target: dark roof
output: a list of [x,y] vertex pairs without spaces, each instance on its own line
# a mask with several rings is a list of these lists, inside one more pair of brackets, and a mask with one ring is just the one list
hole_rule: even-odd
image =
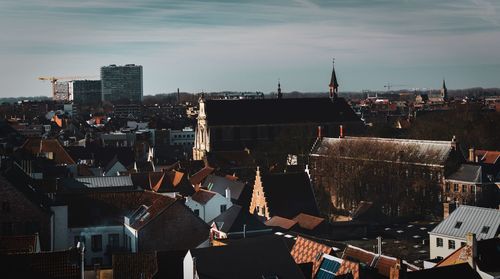
[[359,122],[359,119],[346,101],[342,98],[337,98],[334,102],[328,98],[285,98],[281,99],[271,99],[209,100],[205,101],[205,109],[209,126],[236,125],[283,124],[300,123],[321,123],[344,122]]
[[448,180],[454,180],[458,181],[471,183],[478,184],[489,181],[488,180],[486,176],[487,175],[483,175],[482,168],[480,165],[465,164],[461,164],[458,170],[447,177]]
[[195,201],[203,205],[204,205],[210,201],[216,194],[215,192],[210,191],[202,189],[201,189],[194,194],[193,194],[191,198]]
[[85,147],[79,146],[72,146],[66,147],[66,149],[73,159],[77,161],[81,159],[90,160],[95,160],[95,165],[103,168],[108,165],[110,161],[114,160],[115,158],[123,164],[127,168],[131,167],[135,160],[135,155],[131,147],[102,147],[94,145],[89,145]]
[[481,278],[477,272],[472,269],[468,263],[462,263],[464,264],[459,264],[420,270],[406,273],[406,279],[440,279],[444,278],[465,279],[479,279]]
[[262,175],[262,183],[267,204],[269,208],[271,216],[277,215],[286,218],[291,219],[301,213],[305,213],[314,216],[318,216],[319,214],[309,177],[304,171],[299,173],[288,173],[270,174]]
[[281,237],[271,236],[261,236],[263,237],[247,238],[232,242],[230,245],[220,246],[216,246],[191,250],[191,255],[196,258],[196,269],[200,278],[239,278],[243,279],[248,278],[267,278],[264,276],[277,276],[277,278],[304,278],[303,274],[292,258],[286,245]]
[[495,273],[498,275],[500,272],[500,265],[498,264],[500,261],[500,238],[491,238],[493,239],[482,240],[477,242],[477,256],[478,254],[477,264],[480,270],[484,272],[491,273]]
[[75,162],[60,143],[57,139],[48,139],[32,138],[28,138],[21,148],[32,153],[34,155],[42,153],[46,153],[51,152],[53,155],[53,159],[56,163],[61,164],[69,164],[67,165],[75,164]]
[[20,254],[0,255],[0,261],[3,265],[0,269],[3,278],[30,278],[53,279],[58,278],[63,279],[77,279],[81,278],[81,268],[80,270],[81,258],[80,253],[77,249],[74,248],[64,251]]
[[142,253],[131,253],[113,254],[112,259],[113,278],[150,278],[158,272],[158,266],[156,252],[144,252]]
[[201,184],[207,176],[211,174],[214,170],[215,169],[208,166],[205,166],[205,167],[192,175],[191,175],[189,179],[192,185]]
[[202,187],[203,187],[211,191],[216,192],[224,196],[226,189],[230,189],[231,200],[238,200],[245,186],[244,182],[232,180],[228,178],[210,174],[203,183]]
[[214,222],[216,223],[218,230],[219,230],[225,233],[239,233],[243,231],[243,226],[246,225],[246,231],[248,232],[266,229],[266,226],[259,221],[257,219],[255,216],[250,214],[247,210],[243,210],[241,206],[233,204],[229,209],[225,211],[214,219],[208,223],[210,224]]
[[155,254],[157,255],[158,271],[154,277],[153,275],[153,279],[161,279],[165,278],[172,279],[183,279],[183,261],[186,254],[188,250],[173,250],[171,251],[159,251]]
[[32,253],[36,252],[41,247],[38,247],[39,243],[38,242],[38,235],[17,235],[15,236],[0,236],[0,254],[5,253],[3,254],[16,253]]

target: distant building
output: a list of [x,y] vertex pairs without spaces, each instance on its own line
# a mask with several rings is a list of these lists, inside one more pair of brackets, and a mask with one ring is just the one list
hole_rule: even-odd
[[170,134],[170,145],[181,145],[186,151],[191,150],[194,144],[195,134],[194,130],[190,127],[186,127],[181,130],[169,130]]
[[69,82],[67,81],[56,81],[53,85],[54,94],[53,95],[53,100],[56,101],[71,101],[72,97],[69,93]]
[[102,100],[101,85],[101,80],[75,80],[69,82],[69,92],[70,96],[73,96],[73,100],[74,104],[90,106],[91,105],[96,105],[100,104]]
[[108,101],[112,103],[121,102],[129,102],[138,103],[142,102],[143,94],[143,70],[142,66],[133,64],[128,64],[124,66],[119,66],[112,64],[114,65],[105,66],[101,67],[101,81],[102,101]]

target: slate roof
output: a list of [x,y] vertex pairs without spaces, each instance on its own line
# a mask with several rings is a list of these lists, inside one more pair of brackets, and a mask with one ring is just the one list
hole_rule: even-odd
[[200,189],[200,190],[193,194],[191,197],[193,200],[203,205],[204,205],[210,201],[217,193],[210,191],[202,189]]
[[63,251],[49,252],[4,255],[0,254],[0,261],[3,265],[0,269],[3,278],[30,278],[53,279],[81,279],[81,272],[80,267],[81,261],[80,252],[75,248]]
[[32,153],[34,156],[40,153],[44,153],[53,152],[53,159],[56,163],[60,164],[64,164],[71,165],[76,163],[67,152],[57,139],[48,139],[32,138],[28,138],[21,148]]
[[[344,158],[364,159],[378,161],[386,161],[407,163],[421,165],[444,165],[452,153],[453,141],[440,141],[418,140],[387,138],[360,137],[328,138],[324,137],[316,142],[312,150],[312,156],[332,156]],[[465,160],[460,152],[461,159]]]
[[472,269],[468,263],[459,264],[442,267],[437,267],[428,269],[424,269],[412,272],[407,272],[405,278],[410,279],[440,279],[444,278],[469,279],[479,279],[481,278],[477,272]]
[[235,241],[228,245],[190,250],[191,255],[196,258],[196,268],[200,279],[211,278],[238,278],[242,279],[267,278],[264,276],[277,276],[277,278],[285,278],[289,279],[300,278],[304,278],[303,274],[292,258],[286,245],[282,237],[270,236],[260,236],[262,237],[246,238]]
[[326,220],[323,218],[318,217],[303,213],[299,214],[292,219],[297,222],[300,227],[307,230],[313,230]]
[[319,215],[312,188],[308,175],[304,172],[297,173],[286,173],[266,174],[261,176],[262,184],[266,201],[270,211],[271,217],[276,215],[290,219],[301,213],[304,213],[315,216]]
[[216,192],[225,197],[225,192],[227,188],[229,188],[232,200],[238,200],[245,186],[243,182],[211,174],[205,180],[202,185],[202,187],[214,192]]
[[209,126],[238,125],[236,126],[247,125],[280,124],[303,123],[321,123],[344,122],[359,122],[359,119],[346,101],[342,97],[333,102],[328,98],[285,98],[281,99],[257,99],[205,100],[205,109]]
[[311,278],[313,278],[317,272],[321,262],[323,254],[329,254],[332,252],[332,248],[330,247],[300,236],[298,236],[294,245],[292,249],[291,254],[297,264],[312,262],[313,264],[312,273]]
[[315,279],[326,279],[335,278],[335,276],[341,265],[343,261],[340,259],[330,255],[323,255],[321,259],[321,262],[317,271]]
[[246,228],[247,234],[251,234],[251,231],[254,231],[266,229],[266,226],[259,221],[258,221],[256,217],[250,214],[247,210],[243,210],[241,206],[233,204],[231,207],[218,216],[208,223],[211,224],[215,222],[218,230],[227,233],[238,233],[243,231],[243,227],[245,224]]
[[112,176],[108,177],[104,176],[80,177],[70,178],[66,178],[61,181],[63,187],[72,190],[85,189],[89,189],[118,188],[134,188],[134,185],[130,176]]
[[0,254],[21,253],[34,253],[40,250],[38,240],[38,235],[23,235],[9,236],[3,235],[5,236],[0,236]]
[[[465,205],[461,205],[456,209],[445,219],[430,232],[430,234],[456,238],[465,239],[468,232],[476,234],[478,240],[498,237],[500,222],[500,210],[487,208],[477,207]],[[489,227],[488,232],[483,234],[482,231],[485,226]],[[457,222],[461,222],[461,225],[457,229]]]
[[482,168],[480,165],[465,164],[461,164],[458,170],[453,173],[446,178],[448,180],[453,180],[462,182],[466,182],[476,184],[480,184],[488,181],[487,176],[483,175]]

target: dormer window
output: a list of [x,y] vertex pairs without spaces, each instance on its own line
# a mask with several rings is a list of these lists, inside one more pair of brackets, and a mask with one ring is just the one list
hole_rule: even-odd
[[481,229],[481,233],[486,234],[489,232],[490,227],[488,226],[483,226],[482,231]]
[[454,228],[456,229],[460,229],[460,228],[462,224],[463,223],[459,221],[457,222],[456,223]]

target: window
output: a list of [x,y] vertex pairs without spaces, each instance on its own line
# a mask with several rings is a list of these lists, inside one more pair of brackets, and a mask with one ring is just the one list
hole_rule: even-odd
[[98,251],[102,251],[102,235],[92,235],[91,244],[92,251],[96,252]]
[[448,184],[446,184],[445,188],[445,192],[449,192],[450,190],[450,185]]
[[227,206],[228,205],[224,204],[220,206],[220,212],[222,213],[226,211],[227,210]]
[[108,245],[113,248],[118,248],[119,246],[119,234],[109,234],[108,237]]
[[483,226],[482,231],[481,229],[481,233],[486,234],[489,232],[490,227],[488,226]]
[[462,185],[462,191],[463,193],[467,192],[467,185]]
[[438,237],[437,239],[436,237],[436,247],[443,247],[443,239]]
[[260,207],[258,206],[256,206],[256,211],[255,211],[258,215],[260,211]]
[[79,236],[75,236],[74,239],[74,247],[76,247],[78,243],[78,242],[82,242],[84,245],[85,247],[85,236],[83,236],[77,235]]
[[196,216],[200,216],[200,212],[199,209],[195,209],[194,212],[194,213]]
[[267,208],[263,207],[261,209],[261,214],[264,215],[265,213],[265,209]]
[[3,201],[2,204],[2,211],[5,212],[10,212],[10,205],[8,201]]
[[458,221],[457,221],[454,228],[456,229],[460,229],[460,228],[462,224],[462,222]]
[[459,185],[458,184],[454,184],[454,192],[458,192],[459,190]]
[[454,251],[455,247],[455,241],[453,240],[448,240],[448,249],[453,249]]

